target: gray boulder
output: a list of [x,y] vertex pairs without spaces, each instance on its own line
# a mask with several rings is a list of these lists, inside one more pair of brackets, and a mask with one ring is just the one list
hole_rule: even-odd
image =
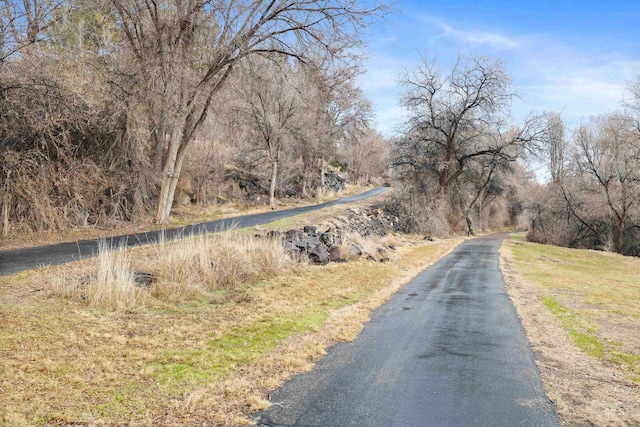
[[319,235],[319,240],[324,244],[328,246],[330,246],[336,243],[336,239],[334,234],[330,232],[324,232]]
[[290,240],[303,240],[305,236],[303,232],[299,230],[292,229],[285,232],[285,239]]
[[336,245],[333,245],[328,248],[329,257],[329,261],[332,262],[336,262],[341,260],[341,252],[340,247]]
[[156,283],[157,279],[154,274],[142,271],[134,271],[134,282],[136,286],[144,288],[152,288]]
[[312,248],[316,246],[323,245],[323,243],[318,238],[314,237],[310,237],[303,240],[301,241],[303,242],[310,248]]
[[330,257],[329,253],[324,245],[319,245],[314,247],[309,251],[308,255],[309,261],[313,264],[321,265],[325,265],[329,263]]
[[295,253],[299,253],[306,252],[308,248],[308,245],[304,242],[297,240],[292,240],[291,239],[283,241],[283,246],[288,250],[291,252]]
[[327,167],[324,172],[324,186],[329,189],[333,191],[338,192],[345,190],[345,179],[331,169]]
[[363,254],[362,250],[359,246],[355,245],[351,245],[350,248],[350,253],[355,256],[357,257],[361,257]]

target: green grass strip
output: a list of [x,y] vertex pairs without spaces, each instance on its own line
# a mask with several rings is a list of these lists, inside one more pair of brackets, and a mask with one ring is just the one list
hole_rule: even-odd
[[282,317],[267,321],[262,321],[247,327],[238,328],[208,342],[206,348],[197,350],[170,351],[166,352],[152,364],[154,375],[163,387],[169,390],[176,390],[185,385],[201,385],[219,379],[236,371],[242,366],[251,363],[265,354],[273,350],[286,339],[294,335],[305,333],[322,324],[327,320],[330,308],[312,307],[294,316]]
[[597,337],[591,333],[592,329],[585,327],[574,312],[567,307],[563,305],[553,296],[543,296],[542,301],[549,311],[560,320],[562,325],[568,332],[573,342],[576,346],[590,355],[597,358],[602,358],[604,354],[604,349],[602,343],[600,343]]

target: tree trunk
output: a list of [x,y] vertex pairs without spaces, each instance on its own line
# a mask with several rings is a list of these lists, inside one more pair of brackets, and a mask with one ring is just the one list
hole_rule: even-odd
[[320,155],[320,187],[319,192],[320,194],[324,193],[325,186],[324,169],[324,157]]
[[2,232],[2,236],[7,237],[9,233],[9,213],[10,195],[6,189],[3,199],[2,216],[2,225],[3,223]]
[[625,223],[624,219],[618,219],[617,230],[615,231],[614,240],[615,252],[620,254],[624,254],[624,233]]
[[477,223],[478,229],[482,230],[485,229],[485,224],[483,219],[483,215],[485,207],[485,199],[483,195],[482,194],[479,198],[477,205],[478,225]]
[[203,177],[198,184],[198,191],[197,204],[201,207],[203,207],[208,204],[207,196],[206,180],[207,179]]
[[471,218],[470,217],[467,212],[465,215],[465,218],[467,226],[467,236],[475,235],[474,234],[473,227]]
[[275,203],[275,192],[277,179],[278,165],[278,160],[276,159],[272,161],[272,173],[270,186],[269,197],[269,204],[272,210],[276,208]]
[[171,132],[169,144],[169,151],[164,165],[160,192],[158,203],[158,208],[155,220],[156,224],[168,224],[170,212],[172,206],[178,179],[181,171],[183,155],[179,155],[179,149],[181,141],[181,132],[178,126],[174,125]]

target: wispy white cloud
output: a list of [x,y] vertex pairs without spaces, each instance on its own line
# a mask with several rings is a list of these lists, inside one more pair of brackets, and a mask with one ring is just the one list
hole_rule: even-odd
[[398,84],[398,81],[403,65],[399,60],[389,56],[374,56],[367,61],[367,68],[365,73],[360,80],[361,82],[361,87],[365,90],[375,90],[383,88],[396,88]]
[[464,43],[479,45],[487,45],[497,49],[515,49],[521,47],[521,42],[516,38],[494,32],[481,31],[477,30],[470,31],[458,29],[438,18],[432,17],[428,17],[423,20],[436,27],[442,31],[441,37],[449,37]]
[[[628,96],[627,85],[640,71],[640,60],[636,60],[620,54],[610,54],[596,55],[592,53],[586,53],[580,49],[561,48],[562,54],[551,55],[545,48],[539,46],[535,52],[523,53],[524,58],[516,58],[517,64],[514,71],[514,81],[523,98],[518,109],[562,111],[566,118],[575,124],[587,117],[621,109],[623,99]],[[559,42],[555,46],[558,51]],[[546,46],[552,50],[553,46]]]
[[572,126],[593,115],[602,114],[623,108],[621,102],[627,94],[627,84],[640,75],[640,54],[625,49],[624,45],[611,44],[607,51],[578,39],[568,39],[560,34],[523,32],[518,30],[504,31],[498,27],[481,27],[482,21],[474,28],[454,20],[415,13],[407,16],[389,31],[379,31],[373,39],[371,55],[366,65],[368,72],[361,80],[363,88],[372,101],[377,113],[377,129],[388,135],[406,118],[406,112],[398,103],[403,90],[398,84],[399,76],[404,66],[410,69],[421,63],[423,51],[436,58],[438,65],[446,69],[460,53],[466,54],[498,56],[504,61],[508,73],[512,76],[515,89],[522,97],[514,103],[514,119],[521,120],[532,111],[560,111]]
[[403,60],[395,56],[393,50],[389,51],[376,51],[366,62],[366,73],[359,77],[359,84],[371,101],[375,114],[375,128],[386,136],[392,135],[397,128],[406,118],[406,111],[398,104],[402,91],[398,83],[401,71],[406,64]]

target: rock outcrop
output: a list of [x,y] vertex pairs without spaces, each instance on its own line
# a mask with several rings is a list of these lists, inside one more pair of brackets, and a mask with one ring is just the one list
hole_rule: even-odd
[[330,168],[325,168],[324,173],[324,187],[329,190],[336,192],[344,191],[345,187],[345,179],[333,170]]
[[372,208],[362,209],[353,208],[346,210],[344,215],[335,218],[320,226],[307,225],[300,229],[293,229],[285,232],[275,231],[269,231],[265,237],[281,240],[284,247],[296,255],[308,259],[311,264],[325,265],[330,262],[345,262],[345,257],[354,258],[365,257],[369,259],[384,262],[389,261],[388,250],[393,250],[393,247],[377,248],[374,254],[365,253],[364,249],[353,243],[343,245],[345,233],[350,232],[357,233],[364,237],[373,235],[386,236],[389,232],[398,230],[398,219],[381,208],[377,206]]

